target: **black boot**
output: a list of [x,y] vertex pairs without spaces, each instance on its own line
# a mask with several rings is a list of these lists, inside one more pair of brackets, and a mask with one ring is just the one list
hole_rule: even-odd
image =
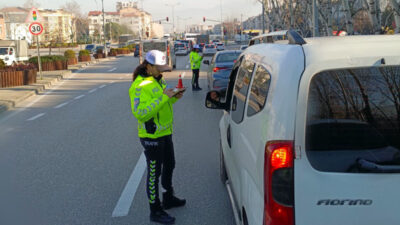
[[150,214],[150,219],[151,221],[163,224],[174,224],[175,222],[175,218],[171,216],[163,210],[161,209],[160,209],[156,211],[152,211]]
[[164,209],[168,209],[176,207],[181,207],[185,205],[186,204],[186,200],[184,199],[180,199],[174,196],[173,193],[174,192],[167,192],[163,193],[163,199],[162,206]]

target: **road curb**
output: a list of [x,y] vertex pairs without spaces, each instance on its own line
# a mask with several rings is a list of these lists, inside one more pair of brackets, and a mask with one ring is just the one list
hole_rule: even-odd
[[[34,95],[38,95],[51,87],[57,82],[65,78],[71,77],[72,72],[69,70],[57,72],[61,74],[51,74],[51,72],[43,72],[43,77],[48,80],[42,80],[38,79],[36,84],[20,86],[0,89],[0,113],[13,109],[16,105],[30,97]],[[25,91],[23,93],[13,96],[13,98],[7,98],[7,93],[1,93],[1,91],[6,91],[13,92],[17,93],[17,91]]]

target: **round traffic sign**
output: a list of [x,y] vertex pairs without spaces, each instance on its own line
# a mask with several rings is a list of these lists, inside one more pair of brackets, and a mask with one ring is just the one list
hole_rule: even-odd
[[43,32],[43,28],[42,24],[41,24],[37,22],[34,22],[30,24],[29,29],[30,33],[34,35],[39,35]]

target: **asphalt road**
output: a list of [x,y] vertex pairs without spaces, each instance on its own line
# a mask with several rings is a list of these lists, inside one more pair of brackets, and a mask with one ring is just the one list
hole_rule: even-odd
[[[71,77],[59,83],[42,95],[32,97],[22,103],[14,110],[0,114],[0,200],[0,225],[103,225],[150,224],[149,219],[148,201],[145,194],[145,182],[141,175],[141,163],[142,147],[137,136],[137,123],[131,112],[128,92],[131,82],[132,71],[138,64],[138,58],[122,57],[115,60],[91,66],[77,72]],[[205,89],[200,92],[186,91],[185,96],[174,106],[175,128],[173,137],[177,162],[173,181],[176,194],[187,199],[186,207],[167,211],[177,218],[176,224],[187,225],[234,225],[233,214],[227,191],[219,179],[219,158],[218,154],[219,138],[218,125],[222,112],[209,110],[204,107]],[[185,70],[189,60],[188,56],[178,56],[178,70]],[[172,88],[177,82],[176,76],[165,74],[166,80]],[[183,86],[190,87],[191,72],[187,71]],[[133,191],[136,178],[138,183],[137,192]],[[204,77],[199,84],[206,88]]]

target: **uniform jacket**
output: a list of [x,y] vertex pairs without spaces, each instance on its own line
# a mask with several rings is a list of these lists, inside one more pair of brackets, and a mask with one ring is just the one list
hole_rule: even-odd
[[129,94],[131,102],[132,113],[138,119],[138,136],[141,138],[157,138],[172,134],[173,132],[173,105],[178,99],[174,97],[170,98],[166,95],[162,93],[166,87],[166,83],[164,79],[157,80],[152,76],[144,77],[139,75],[132,84],[129,90]]
[[197,52],[193,51],[190,54],[190,60],[191,68],[192,70],[196,69],[200,69],[201,65],[201,64],[203,57],[198,54]]

